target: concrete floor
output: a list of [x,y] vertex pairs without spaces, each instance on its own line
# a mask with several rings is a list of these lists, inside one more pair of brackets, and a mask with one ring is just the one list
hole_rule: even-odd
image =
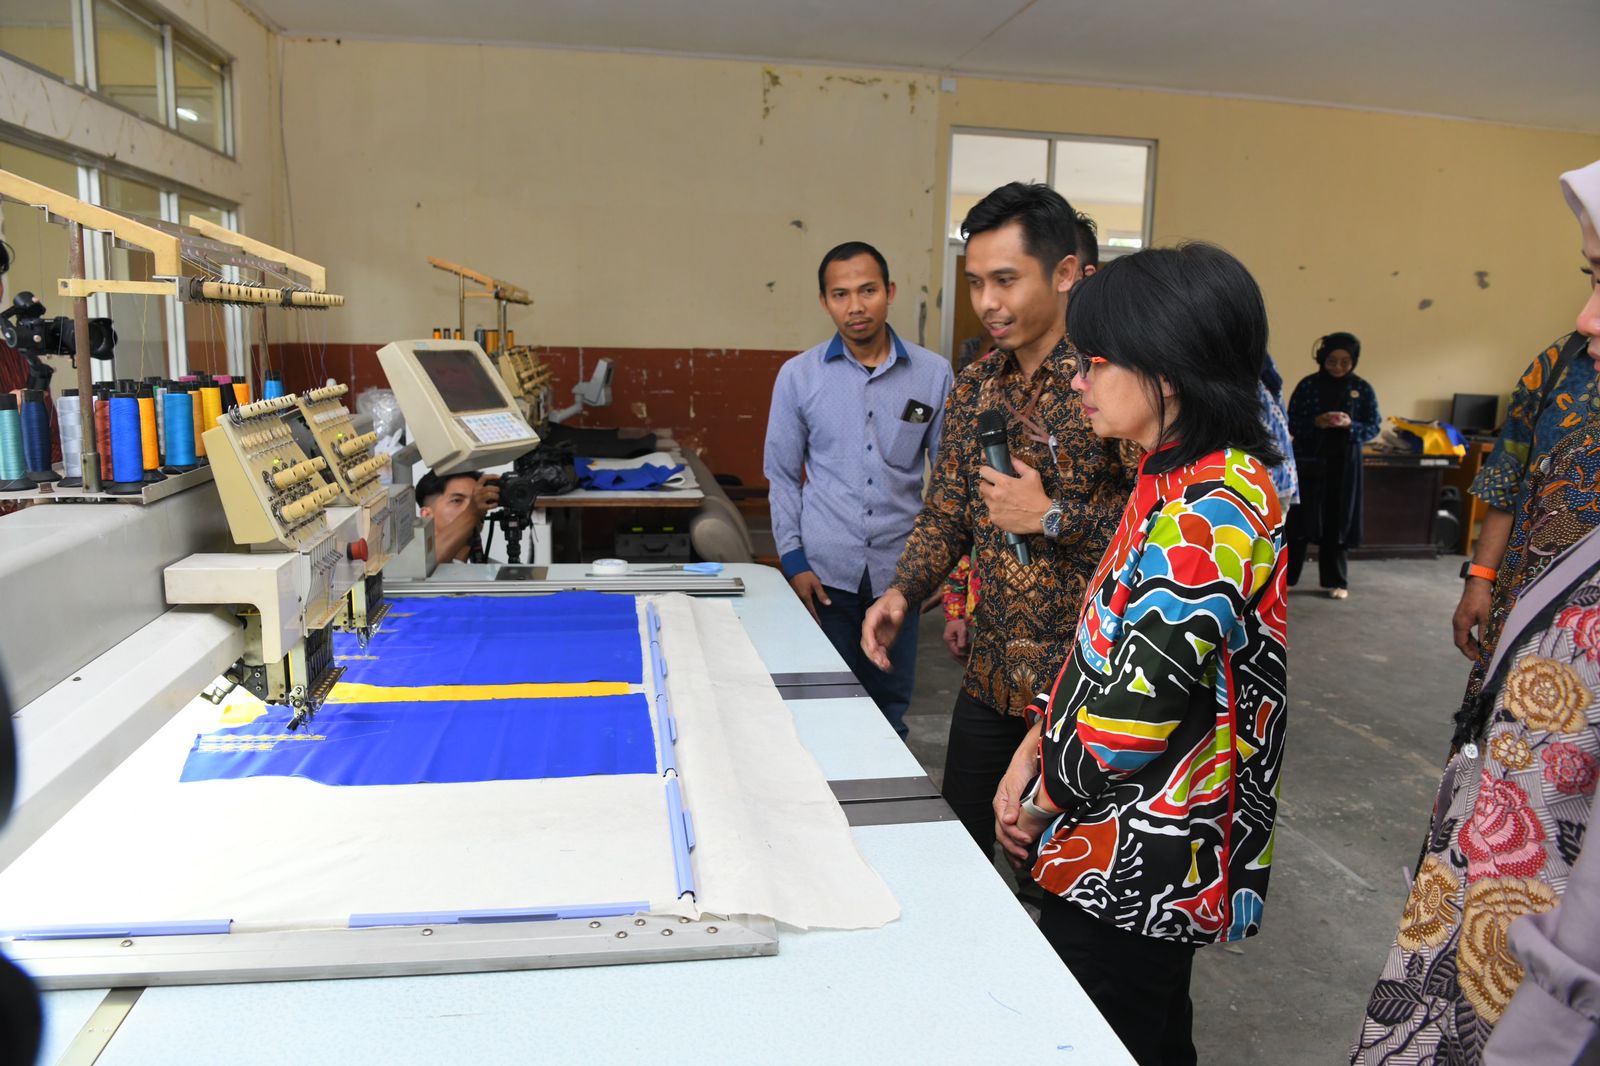
[[[1395,931],[1422,839],[1469,664],[1451,644],[1450,617],[1459,594],[1459,556],[1429,561],[1356,561],[1351,566],[1351,597],[1339,603],[1303,586],[1290,595],[1290,719],[1273,874],[1261,934],[1241,944],[1204,948],[1197,955],[1193,988],[1199,1061],[1234,1066],[1286,1066],[1343,1062]],[[942,644],[943,617],[936,610],[922,618],[916,692],[908,715],[910,747],[937,784],[942,776],[950,707],[960,686],[961,669]]]

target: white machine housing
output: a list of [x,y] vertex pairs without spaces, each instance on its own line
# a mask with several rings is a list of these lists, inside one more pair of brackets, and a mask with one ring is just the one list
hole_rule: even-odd
[[477,343],[461,340],[411,340],[391,342],[377,353],[425,465],[442,474],[500,465],[526,453],[539,443],[539,437],[528,424],[498,371]]

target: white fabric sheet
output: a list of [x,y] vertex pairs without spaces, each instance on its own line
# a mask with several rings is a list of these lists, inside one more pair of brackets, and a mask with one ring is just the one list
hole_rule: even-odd
[[861,856],[839,806],[817,764],[800,743],[791,716],[729,602],[673,594],[656,598],[668,668],[667,686],[678,729],[676,752],[684,795],[698,838],[694,856],[700,910],[718,914],[761,914],[799,928],[874,928],[897,919],[900,910],[887,886]]

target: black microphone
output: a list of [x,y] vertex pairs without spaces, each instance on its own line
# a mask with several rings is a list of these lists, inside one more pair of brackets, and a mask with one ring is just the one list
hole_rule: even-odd
[[[987,465],[1010,477],[1017,477],[1010,459],[1007,438],[1006,418],[1002,412],[996,409],[989,409],[979,413],[977,421],[977,443],[983,452]],[[1027,544],[1019,534],[1006,531],[1005,538],[1020,564],[1027,565],[1031,562],[1031,555]]]

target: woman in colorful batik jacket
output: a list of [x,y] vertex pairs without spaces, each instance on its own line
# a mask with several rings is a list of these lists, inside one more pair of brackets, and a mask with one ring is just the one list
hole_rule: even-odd
[[[1535,578],[1523,575],[1508,610],[1494,625],[1492,651],[1458,719],[1457,747],[1445,769],[1424,850],[1389,956],[1367,1006],[1351,1061],[1369,1066],[1412,1066],[1424,1063],[1592,1063],[1600,1052],[1600,868],[1587,837],[1600,773],[1600,542],[1592,518],[1569,516],[1570,494],[1582,491],[1592,510],[1597,454],[1592,430],[1574,430],[1540,460],[1545,503],[1531,504],[1530,524],[1557,530],[1521,541],[1524,551],[1541,555]],[[1562,176],[1563,189],[1580,225],[1591,293],[1576,323],[1587,344],[1575,354],[1589,376],[1600,359],[1600,295],[1592,276],[1600,269],[1600,162]]]
[[1285,727],[1286,635],[1282,514],[1268,468],[1279,460],[1262,419],[1257,389],[1268,331],[1260,290],[1242,263],[1216,247],[1193,244],[1120,257],[1073,290],[1068,331],[1081,359],[1074,382],[1096,435],[1135,441],[1149,451],[1110,545],[1090,583],[1072,649],[995,798],[997,830],[1014,862],[1028,865],[1045,894],[1039,926],[1139,1063],[1194,1063],[1189,976],[1196,945],[1238,939],[1258,932],[1267,880]]

